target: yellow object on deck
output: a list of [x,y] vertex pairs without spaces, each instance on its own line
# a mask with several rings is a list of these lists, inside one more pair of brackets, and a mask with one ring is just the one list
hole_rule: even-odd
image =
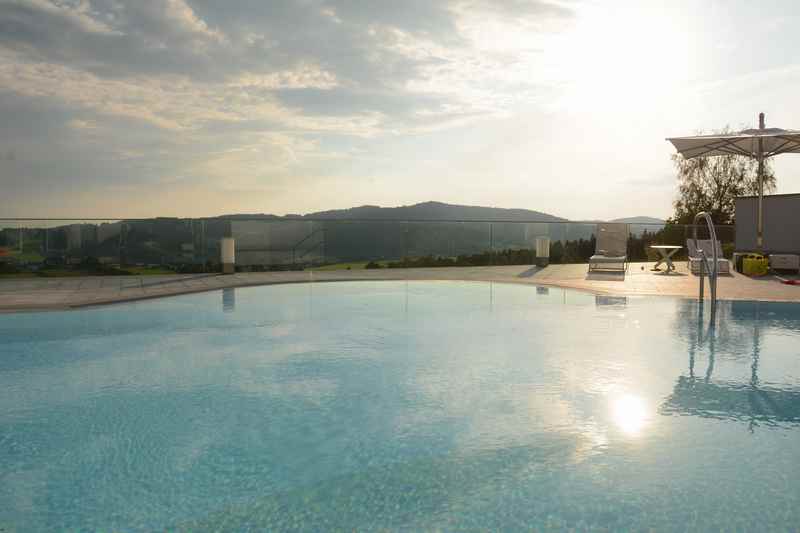
[[742,263],[742,270],[745,275],[756,276],[762,276],[768,274],[769,267],[768,258],[760,254],[749,254],[744,257]]

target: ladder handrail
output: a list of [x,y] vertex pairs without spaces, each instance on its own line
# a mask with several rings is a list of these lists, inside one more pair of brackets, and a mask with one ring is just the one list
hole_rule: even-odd
[[[693,224],[693,240],[695,248],[699,253],[702,260],[700,269],[699,292],[699,300],[702,304],[704,297],[704,271],[708,271],[709,283],[711,291],[712,313],[715,309],[717,299],[716,294],[718,271],[718,261],[717,238],[713,222],[709,213],[705,212],[700,212],[695,216]],[[712,245],[713,268],[710,267],[705,251],[698,248],[697,235],[697,223],[699,219],[703,219],[707,224]]]
[[292,264],[296,264],[297,256],[297,251],[301,244],[302,244],[312,237],[320,233],[324,236],[322,242],[318,242],[309,248],[303,253],[300,256],[301,259],[307,255],[312,251],[318,248],[322,245],[324,245],[325,239],[325,233],[326,229],[324,226],[319,228],[314,229],[307,235],[299,241],[294,244],[291,249],[292,253]]

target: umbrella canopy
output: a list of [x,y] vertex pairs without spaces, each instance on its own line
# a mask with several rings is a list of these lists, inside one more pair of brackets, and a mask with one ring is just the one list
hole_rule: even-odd
[[758,158],[759,150],[759,140],[761,141],[763,157],[769,157],[784,153],[800,153],[800,130],[786,130],[778,128],[766,128],[764,129],[749,129],[726,135],[707,135],[670,138],[668,139],[675,147],[678,152],[688,159],[699,157],[719,156],[724,155],[740,155],[754,158]]
[[765,128],[764,113],[759,113],[759,129],[747,129],[737,133],[720,135],[703,135],[697,136],[668,138],[679,153],[688,159],[699,157],[734,155],[750,157],[758,160],[758,174],[759,194],[757,214],[757,246],[759,250],[763,250],[763,189],[764,159],[783,153],[800,153],[800,130],[786,130],[778,128]]

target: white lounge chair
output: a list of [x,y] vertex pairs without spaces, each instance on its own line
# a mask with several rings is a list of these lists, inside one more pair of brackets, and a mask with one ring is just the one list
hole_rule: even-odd
[[[698,248],[704,252],[710,266],[713,268],[713,249],[711,240],[702,240],[698,239],[696,248],[694,243],[694,239],[687,239],[686,243],[689,260],[689,269],[694,274],[699,274],[702,261]],[[717,270],[718,273],[726,274],[730,272],[730,262],[723,257],[721,242],[717,239],[716,243],[718,259]]]
[[627,267],[627,242],[629,234],[628,224],[620,223],[598,223],[596,235],[596,251],[589,261],[589,272],[600,269],[607,270],[618,270],[625,271]]

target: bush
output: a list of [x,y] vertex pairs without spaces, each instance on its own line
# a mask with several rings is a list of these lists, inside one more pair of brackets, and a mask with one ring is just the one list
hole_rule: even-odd
[[367,269],[379,269],[384,268],[382,267],[384,266],[379,263],[374,261],[371,261],[366,264],[364,268]]
[[9,262],[0,262],[0,274],[16,274],[21,272],[19,268],[18,268],[13,264]]
[[175,272],[182,274],[186,274],[203,273],[207,271],[208,267],[203,264],[189,263],[184,263],[186,264],[181,264],[174,268]]
[[131,275],[130,271],[122,270],[114,266],[101,263],[97,258],[89,256],[80,261],[75,270],[92,275]]
[[733,258],[733,254],[735,250],[735,244],[733,243],[723,243],[722,246],[723,256],[728,259],[732,259]]

